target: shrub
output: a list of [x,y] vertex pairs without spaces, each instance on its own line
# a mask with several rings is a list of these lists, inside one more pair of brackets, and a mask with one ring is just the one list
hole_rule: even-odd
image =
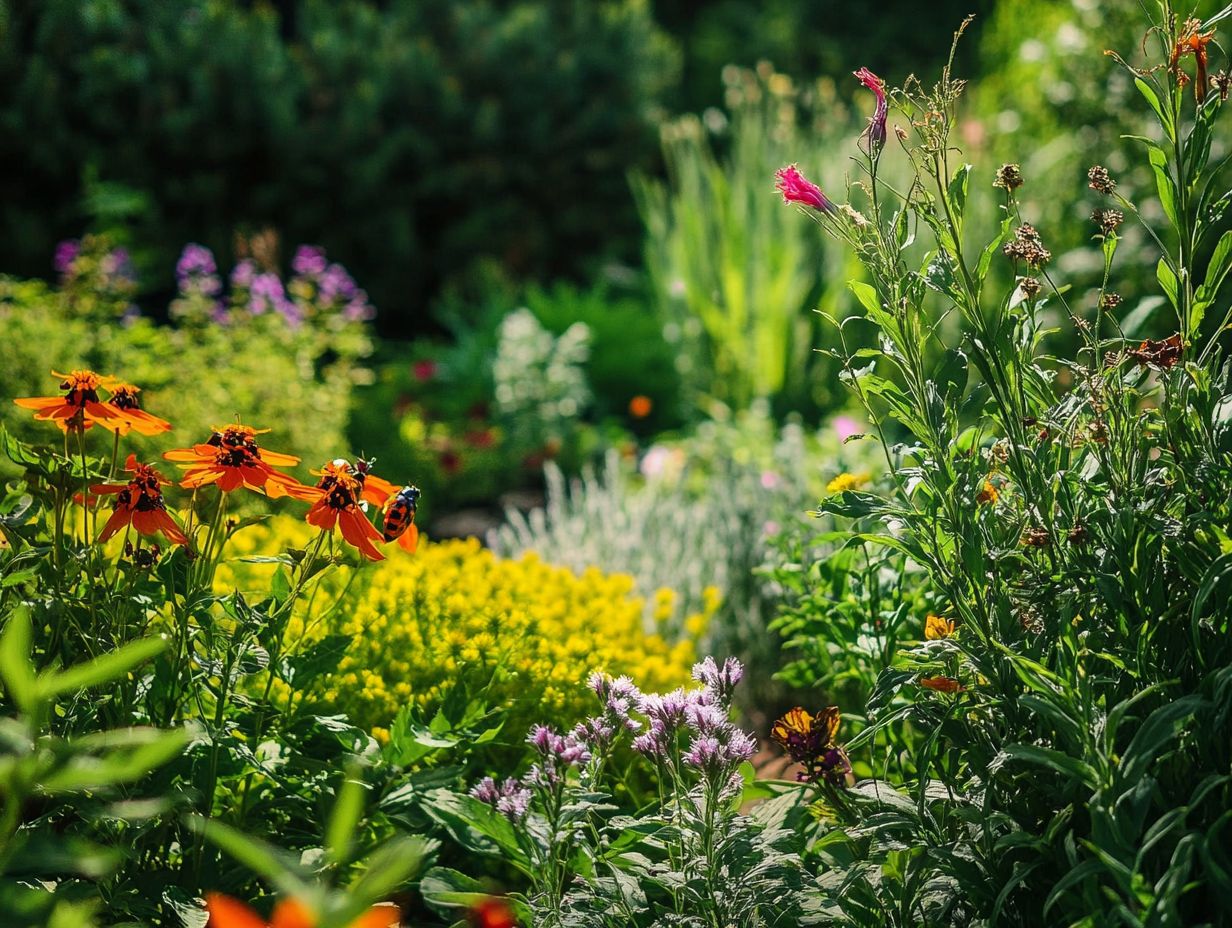
[[[589,697],[581,683],[596,667],[607,666],[648,686],[672,687],[687,679],[694,652],[693,639],[646,632],[643,626],[644,601],[634,594],[633,578],[592,567],[579,575],[530,555],[514,560],[500,558],[473,540],[422,544],[413,558],[394,555],[370,571],[334,605],[293,618],[288,628],[289,641],[310,641],[341,634],[352,642],[337,667],[314,689],[316,699],[384,736],[399,709],[410,703],[430,715],[452,688],[485,693],[490,705],[507,710],[513,731],[546,714],[563,725],[580,719]],[[302,545],[308,538],[303,526],[294,520],[276,519],[235,533],[229,554],[238,557],[257,551]],[[236,575],[241,588],[259,587],[266,580],[246,566]],[[710,616],[703,609],[691,622],[702,627]]]
[[[169,268],[172,243],[196,239],[223,253],[237,230],[274,226],[289,240],[317,239],[364,279],[390,326],[404,332],[421,326],[419,311],[447,268],[464,275],[478,255],[496,258],[516,273],[576,272],[600,254],[636,251],[637,215],[629,201],[624,172],[655,161],[653,119],[657,97],[676,67],[673,51],[640,0],[561,4],[542,0],[492,4],[483,0],[384,3],[318,0],[278,5],[289,14],[281,21],[270,4],[149,0],[131,3],[55,1],[43,5],[5,4],[0,76],[7,88],[0,119],[10,140],[0,162],[6,268],[25,274],[41,273],[53,243],[78,229],[87,167],[103,181],[121,184],[147,206],[131,219],[135,243],[144,247],[150,267]],[[163,271],[155,283],[169,288],[172,275]]]
[[[780,428],[762,410],[700,425],[692,436],[677,443],[664,442],[651,447],[640,459],[641,476],[634,476],[616,452],[608,452],[602,472],[587,471],[571,482],[555,465],[548,464],[546,506],[527,515],[512,510],[490,540],[496,550],[510,556],[532,551],[547,561],[581,571],[592,563],[632,575],[647,603],[646,627],[661,628],[665,619],[672,634],[687,634],[687,617],[721,604],[703,639],[707,650],[747,662],[751,702],[772,698],[770,676],[778,666],[778,638],[768,627],[783,588],[758,573],[781,532],[794,537],[808,520],[806,510],[822,496],[827,477],[846,469],[863,470],[860,451],[840,451],[839,434],[830,429],[815,434],[794,422]],[[849,420],[841,428],[855,429]]]

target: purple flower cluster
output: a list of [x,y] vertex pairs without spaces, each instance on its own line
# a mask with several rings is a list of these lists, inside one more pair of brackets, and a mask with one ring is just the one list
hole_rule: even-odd
[[328,262],[324,250],[316,246],[300,245],[292,260],[292,269],[296,277],[291,286],[292,292],[302,293],[325,310],[341,312],[342,316],[349,321],[362,321],[372,319],[376,312],[368,302],[367,293],[359,288],[353,278],[340,264]]
[[703,684],[705,688],[713,694],[718,701],[725,704],[729,702],[734,689],[742,679],[744,671],[741,662],[734,658],[727,658],[720,668],[712,656],[707,656],[704,660],[694,665],[692,669],[693,679]]
[[572,733],[561,735],[548,726],[535,725],[528,734],[527,741],[540,754],[540,761],[532,766],[525,778],[525,783],[529,786],[552,790],[563,782],[565,771],[570,767],[582,767],[589,763],[593,756],[587,744]]
[[274,310],[293,326],[297,326],[302,320],[302,315],[299,309],[287,296],[281,278],[273,271],[255,274],[248,289],[247,309],[253,316],[261,315]]
[[59,242],[55,249],[53,261],[54,268],[58,274],[64,276],[68,275],[74,261],[81,252],[81,242],[77,240],[64,240]]
[[222,281],[219,275],[214,255],[210,249],[195,243],[189,243],[183,250],[176,266],[176,278],[181,295],[188,296],[198,294],[213,298],[218,296],[222,291]]
[[521,821],[528,814],[531,797],[530,790],[522,786],[516,779],[508,778],[498,785],[492,777],[486,777],[470,789],[470,795],[483,802],[490,804],[501,814],[513,822]]

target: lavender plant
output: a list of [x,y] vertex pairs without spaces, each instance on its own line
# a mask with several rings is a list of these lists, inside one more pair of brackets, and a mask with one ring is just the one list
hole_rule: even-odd
[[[538,725],[528,735],[534,762],[521,779],[481,780],[467,797],[441,793],[428,809],[472,851],[503,852],[528,879],[529,891],[512,899],[525,924],[576,928],[655,925],[762,926],[794,924],[802,873],[794,829],[785,825],[790,811],[800,811],[798,790],[744,814],[740,813],[756,741],[729,720],[732,696],[744,673],[739,661],[706,659],[693,668],[700,687],[661,694],[641,693],[630,680],[597,673],[588,681],[603,708],[566,735]],[[437,868],[424,878],[424,897],[440,906],[469,904],[479,886],[461,875]],[[653,766],[659,793],[649,806],[624,815],[613,797],[639,763]]]

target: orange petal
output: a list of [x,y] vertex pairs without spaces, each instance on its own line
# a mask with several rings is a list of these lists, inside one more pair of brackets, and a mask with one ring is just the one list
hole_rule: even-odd
[[337,512],[326,505],[323,498],[310,508],[305,517],[306,521],[310,524],[323,529],[332,530],[337,526],[338,518]]
[[384,556],[374,547],[373,540],[382,541],[382,537],[365,517],[356,510],[341,513],[338,519],[344,539],[359,550],[366,557],[374,561],[384,560]]
[[261,460],[270,465],[277,466],[294,466],[300,462],[300,458],[287,454],[270,451],[261,447],[260,454]]
[[375,505],[383,505],[398,492],[398,488],[388,481],[373,475],[368,475],[365,479],[362,498]]
[[122,410],[124,417],[139,434],[150,436],[157,435],[172,429],[171,424],[165,420],[154,416],[142,410]]
[[50,409],[62,405],[64,401],[62,397],[32,397],[28,398],[19,398],[13,400],[14,404],[24,408],[38,410]]
[[105,542],[115,534],[122,528],[130,524],[132,517],[132,511],[126,507],[119,507],[112,514],[99,536],[99,542]]
[[206,907],[209,917],[207,928],[267,928],[266,924],[251,908],[223,894],[211,893],[206,895]]
[[270,928],[315,928],[316,920],[308,908],[295,899],[284,899],[278,903],[272,914]]
[[419,535],[417,526],[413,522],[407,528],[403,534],[397,540],[399,545],[410,554],[414,554],[417,548],[418,538]]
[[[170,461],[200,463],[203,461],[203,455],[194,449],[173,449],[163,453],[163,458]],[[212,454],[207,460],[213,461]]]
[[385,904],[372,907],[351,924],[348,928],[393,928],[398,925],[401,913],[397,906],[390,904]]

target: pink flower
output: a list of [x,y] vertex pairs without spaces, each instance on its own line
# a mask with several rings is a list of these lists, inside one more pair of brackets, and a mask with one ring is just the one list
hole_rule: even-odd
[[852,418],[844,415],[838,415],[832,421],[832,425],[840,441],[844,441],[853,435],[857,435],[863,433],[863,428],[859,422]]
[[832,212],[835,208],[818,186],[810,181],[801,174],[795,164],[779,169],[776,173],[776,189],[782,193],[785,203],[799,203],[823,212]]
[[853,72],[863,85],[874,93],[877,101],[875,111],[869,122],[868,128],[865,134],[870,152],[875,155],[885,143],[887,131],[886,126],[888,107],[884,81],[878,77],[866,67],[862,67],[859,71]]
[[436,375],[437,369],[437,365],[435,361],[428,359],[416,361],[412,367],[413,375],[418,382],[425,382],[431,380]]
[[779,484],[779,475],[772,471],[762,471],[760,478],[760,483],[763,489],[774,490]]

